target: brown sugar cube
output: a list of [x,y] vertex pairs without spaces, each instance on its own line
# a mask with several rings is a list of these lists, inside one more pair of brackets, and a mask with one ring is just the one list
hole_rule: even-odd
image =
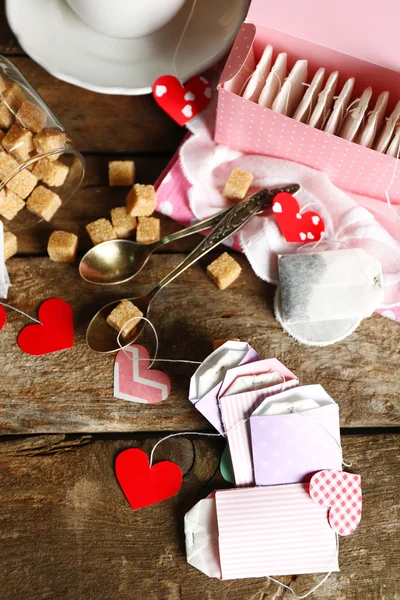
[[51,260],[57,262],[64,262],[71,263],[75,261],[78,247],[78,236],[72,233],[61,231],[54,231],[50,236],[47,248],[48,253]]
[[0,144],[4,138],[6,134],[3,130],[0,129]]
[[4,235],[4,259],[5,261],[17,253],[17,238],[13,233],[9,232],[5,232]]
[[0,192],[0,215],[11,221],[21,209],[25,207],[25,202],[21,198],[8,189],[6,188]]
[[156,193],[153,185],[134,184],[126,199],[127,205],[127,209],[130,215],[135,217],[144,216],[150,216],[154,211],[156,207]]
[[0,100],[0,127],[3,128],[7,129],[13,124],[14,120],[14,116],[13,114],[6,105],[3,100]]
[[12,110],[17,110],[19,106],[23,103],[26,98],[25,94],[22,88],[18,83],[13,81],[9,81],[6,85],[6,89],[3,93],[5,100]]
[[125,160],[123,161],[113,161],[109,162],[108,166],[109,176],[109,186],[132,186],[134,182],[135,176],[135,165],[134,161],[130,160]]
[[224,197],[233,201],[238,202],[244,199],[251,184],[254,176],[250,173],[242,170],[236,167],[231,173],[224,187],[223,192]]
[[24,162],[29,159],[30,154],[34,149],[32,141],[33,137],[32,133],[30,131],[21,128],[13,124],[2,140],[2,146],[20,162]]
[[[7,183],[7,187],[21,198],[25,199],[31,192],[37,183],[36,177],[26,169],[22,169]],[[15,158],[3,150],[0,150],[0,180],[5,180],[12,171],[19,169],[20,165]]]
[[144,316],[141,310],[128,300],[123,300],[109,315],[106,320],[108,324],[121,334],[124,337],[128,336],[131,331],[139,324],[139,317]]
[[[34,137],[33,144],[36,150],[40,154],[47,154],[52,151],[65,148],[67,144],[68,137],[65,132],[55,128],[44,128]],[[60,155],[60,153],[56,153],[46,157],[48,160],[55,161]]]
[[239,276],[242,270],[239,264],[226,252],[207,266],[207,275],[212,279],[219,289],[224,290],[234,282]]
[[7,88],[7,81],[4,77],[0,75],[0,93],[2,93],[2,95]]
[[50,160],[46,157],[37,161],[32,171],[33,175],[51,187],[60,187],[65,181],[70,168],[59,161]]
[[213,351],[214,351],[227,342],[230,341],[236,342],[240,342],[240,339],[236,338],[228,338],[224,339],[220,339],[214,340],[213,345]]
[[61,205],[61,198],[55,193],[44,186],[38,185],[34,190],[26,202],[26,207],[32,212],[47,221],[49,222],[55,213]]
[[117,236],[112,226],[110,221],[104,218],[102,218],[97,220],[86,225],[86,229],[94,245],[100,244],[105,241],[117,239]]
[[136,236],[136,241],[139,243],[146,244],[155,242],[160,239],[160,221],[158,218],[150,217],[139,217],[138,222]]
[[132,236],[137,226],[137,222],[136,218],[131,216],[127,211],[126,205],[125,206],[117,207],[111,210],[111,219],[112,225],[116,234],[118,238],[128,238]]
[[46,123],[47,118],[46,114],[42,108],[28,100],[24,100],[21,105],[16,115],[16,120],[24,127],[30,130],[31,132],[36,133],[40,132],[42,130]]

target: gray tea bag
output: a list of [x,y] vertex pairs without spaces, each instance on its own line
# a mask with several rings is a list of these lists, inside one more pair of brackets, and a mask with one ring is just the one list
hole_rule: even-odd
[[282,321],[289,324],[336,320],[357,319],[370,316],[383,301],[382,268],[379,261],[362,249],[345,249],[323,252],[279,255],[279,272],[281,291]]

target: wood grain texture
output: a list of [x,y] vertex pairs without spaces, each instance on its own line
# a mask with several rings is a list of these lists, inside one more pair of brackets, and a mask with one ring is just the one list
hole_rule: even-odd
[[[106,432],[208,429],[208,424],[187,399],[189,379],[195,368],[191,365],[165,363],[158,365],[171,376],[172,390],[170,398],[159,405],[147,406],[113,399],[113,357],[95,354],[86,347],[84,336],[87,322],[100,307],[111,300],[145,293],[183,259],[183,255],[155,255],[145,270],[131,283],[116,287],[101,288],[82,282],[75,266],[53,263],[47,258],[11,259],[8,264],[12,285],[8,303],[33,315],[42,301],[55,295],[71,303],[75,315],[76,339],[74,348],[59,353],[35,358],[22,353],[16,343],[17,333],[27,321],[21,315],[8,311],[9,321],[1,332],[0,370],[2,374],[0,433]],[[365,320],[354,334],[340,343],[323,348],[302,346],[289,337],[276,322],[272,309],[273,288],[256,277],[244,257],[238,256],[243,272],[241,277],[226,291],[219,291],[205,274],[205,267],[213,258],[206,256],[200,265],[195,265],[167,287],[154,301],[151,317],[160,338],[159,358],[202,360],[212,351],[212,340],[233,337],[250,342],[262,356],[278,358],[299,377],[302,384],[321,383],[340,405],[341,424],[345,427],[400,425],[399,399],[400,389],[400,331],[397,323],[377,315]],[[143,339],[152,354],[154,347],[154,340],[150,329]]]
[[101,94],[79,88],[71,84],[56,79],[28,57],[20,56],[10,56],[10,59],[17,67],[41,96],[68,131],[75,147],[82,152],[116,153],[121,154],[169,153],[173,152],[186,132],[186,128],[181,128],[158,107],[151,95],[139,96],[125,96]]
[[[184,546],[183,517],[187,510],[213,490],[226,486],[219,473],[218,467],[222,441],[180,438],[164,441],[157,450],[156,460],[170,459],[180,465],[184,473],[183,486],[177,496],[160,504],[134,512],[127,503],[114,477],[113,466],[116,455],[126,447],[139,446],[148,453],[156,441],[155,437],[100,440],[91,437],[66,439],[59,435],[16,439],[2,442],[0,456],[1,488],[0,503],[1,536],[0,553],[1,564],[0,583],[2,600],[84,600],[139,600],[268,600],[293,597],[265,579],[226,581],[210,579],[186,563]],[[360,527],[351,537],[340,539],[340,573],[334,573],[313,596],[316,600],[361,600],[395,600],[400,592],[399,459],[399,436],[389,435],[343,437],[344,456],[353,463],[353,471],[361,474],[363,485],[363,516]],[[323,577],[318,575],[281,578],[299,594],[307,592]]]

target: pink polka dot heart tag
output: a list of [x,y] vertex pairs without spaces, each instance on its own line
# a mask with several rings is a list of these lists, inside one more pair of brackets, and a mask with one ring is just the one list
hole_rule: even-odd
[[334,470],[323,470],[318,472],[311,478],[309,491],[310,495],[314,502],[320,505],[330,507],[328,517],[331,528],[337,533],[342,536],[347,536],[354,532],[361,520],[362,506],[362,496],[361,479],[360,475]]
[[212,95],[212,90],[207,79],[201,76],[193,76],[184,87],[175,76],[169,75],[163,75],[155,80],[152,87],[153,96],[159,106],[173,119],[182,126],[205,109],[209,103]]

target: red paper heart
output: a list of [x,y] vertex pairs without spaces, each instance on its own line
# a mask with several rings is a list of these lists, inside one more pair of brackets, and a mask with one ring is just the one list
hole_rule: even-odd
[[353,474],[341,471],[327,469],[318,472],[311,477],[309,492],[311,497],[317,504],[330,507],[328,518],[331,528],[340,535],[344,536],[349,535],[355,531],[361,519],[362,507],[362,496],[361,479],[360,475]]
[[152,89],[154,98],[160,107],[173,119],[181,126],[185,125],[188,121],[204,110],[209,103],[211,98],[211,88],[207,80],[201,76],[194,76],[183,86],[175,76],[169,75],[163,75],[155,80]]
[[4,307],[0,305],[0,329],[1,331],[7,321],[7,317],[6,312]]
[[28,354],[35,355],[42,355],[66,349],[72,347],[74,342],[74,333],[73,316],[71,306],[66,302],[57,298],[51,298],[42,303],[38,311],[38,317],[42,324],[34,324],[26,326],[20,333],[18,337],[18,344],[22,351]]
[[286,192],[281,192],[274,197],[272,209],[279,227],[287,242],[309,242],[321,240],[321,235],[325,228],[324,222],[318,213],[311,211],[300,213],[299,205],[296,199],[290,194]]
[[116,476],[120,486],[129,503],[134,510],[142,508],[160,502],[169,498],[176,494],[180,489],[182,482],[182,472],[178,465],[169,461],[162,461],[150,467],[148,458],[145,452],[137,448],[130,448],[120,453],[116,458],[115,467]]

